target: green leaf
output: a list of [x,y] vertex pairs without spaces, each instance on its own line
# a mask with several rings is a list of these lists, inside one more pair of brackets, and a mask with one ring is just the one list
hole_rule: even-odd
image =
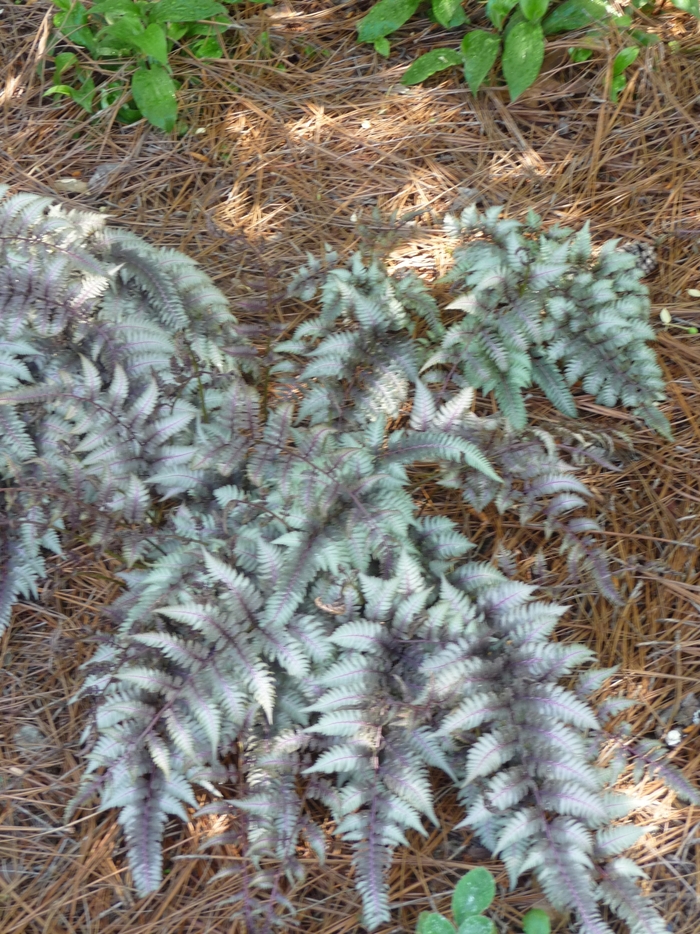
[[492,874],[483,867],[477,867],[469,872],[458,882],[452,897],[452,911],[455,922],[459,925],[468,917],[479,914],[489,907],[495,896],[495,882]]
[[462,6],[458,6],[446,28],[455,28],[469,23],[470,21]]
[[611,102],[617,102],[620,94],[627,84],[627,80],[625,76],[621,74],[613,77],[611,84],[610,95]]
[[400,81],[404,85],[412,85],[420,83],[432,75],[449,67],[462,64],[462,56],[454,50],[446,48],[439,48],[420,56],[407,70]]
[[691,14],[700,20],[700,6],[697,0],[671,0],[673,6],[682,11]]
[[549,0],[519,0],[520,8],[526,20],[533,22],[539,22],[545,14],[549,5]]
[[220,44],[216,36],[212,35],[188,45],[188,48],[197,59],[220,58],[222,53]]
[[568,53],[571,59],[574,63],[581,63],[587,61],[592,57],[593,53],[590,49],[572,47],[568,49]]
[[388,57],[390,53],[390,45],[389,40],[383,37],[374,41],[374,47],[376,52],[380,55],[384,57]]
[[464,75],[472,93],[476,94],[479,88],[493,67],[499,52],[501,44],[499,37],[493,33],[481,30],[472,30],[465,35],[461,44],[461,49],[464,61]]
[[542,909],[531,909],[524,915],[522,923],[524,934],[550,934],[551,929],[549,916]]
[[141,35],[135,40],[140,50],[146,55],[163,65],[167,65],[168,61],[168,54],[166,33],[162,25],[155,23],[151,23]]
[[371,43],[390,34],[398,29],[414,15],[421,0],[379,0],[362,19],[358,25],[358,41]]
[[100,13],[106,18],[108,22],[114,22],[118,14],[124,14],[141,15],[138,6],[131,0],[103,0],[93,4],[90,10],[91,14]]
[[494,922],[490,919],[478,914],[467,917],[458,928],[457,934],[496,934]]
[[125,85],[123,81],[114,81],[100,87],[100,109],[106,109],[119,101],[124,93]]
[[518,4],[519,0],[487,0],[486,7],[486,13],[495,28],[499,30],[502,28],[503,24],[510,13]]
[[444,27],[449,28],[457,11],[461,6],[461,0],[432,0],[432,10],[438,23]]
[[87,10],[82,3],[75,2],[64,12],[57,14],[53,17],[54,24],[60,33],[76,45],[86,48],[91,52],[95,50],[95,41],[91,29],[87,26],[88,20]]
[[168,132],[173,129],[177,114],[177,103],[175,93],[175,85],[169,73],[162,65],[157,64],[147,68],[139,68],[132,77],[132,91],[134,99],[143,116],[154,126]]
[[169,22],[174,23],[193,22],[210,19],[218,14],[226,14],[226,8],[214,0],[159,0],[149,12],[149,18],[152,22],[159,23]]
[[588,27],[591,23],[604,21],[609,15],[605,4],[599,0],[567,0],[555,9],[547,16],[542,25],[544,34],[547,36]]
[[56,54],[54,61],[55,72],[54,73],[54,81],[59,81],[64,72],[68,70],[76,64],[78,60],[76,55],[70,51]]
[[419,917],[416,929],[416,934],[455,934],[455,929],[448,919],[438,913],[434,913],[422,912]]
[[661,41],[659,36],[653,33],[649,33],[642,29],[633,29],[630,34],[632,38],[644,47],[646,47],[657,44]]
[[540,72],[544,56],[544,36],[541,26],[527,22],[522,22],[512,29],[505,39],[502,61],[503,73],[509,88],[511,101],[515,100],[528,88],[533,84]]
[[613,76],[616,77],[622,74],[625,69],[635,61],[639,54],[639,47],[627,47],[629,48],[622,49],[616,56],[613,63]]
[[52,95],[63,95],[70,96],[72,99],[74,89],[71,87],[64,84],[58,84],[60,85],[55,85],[49,88],[44,92],[43,96]]
[[138,44],[140,37],[145,33],[145,27],[140,17],[129,14],[125,14],[114,20],[114,22],[103,29],[97,34],[98,52],[105,48],[136,50],[140,49]]
[[74,88],[71,95],[74,101],[80,105],[88,114],[92,114],[93,110],[93,100],[95,92],[95,84],[92,76],[88,76],[82,84],[80,88]]

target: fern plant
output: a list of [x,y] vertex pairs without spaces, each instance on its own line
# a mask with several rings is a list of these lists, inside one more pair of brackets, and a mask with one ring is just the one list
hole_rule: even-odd
[[428,361],[428,366],[456,367],[470,386],[494,393],[500,409],[514,428],[523,428],[527,420],[522,390],[537,384],[559,411],[575,417],[577,413],[570,387],[577,382],[603,406],[625,405],[665,437],[671,436],[667,421],[657,407],[664,394],[663,378],[654,353],[647,343],[655,337],[649,322],[649,296],[631,254],[617,248],[619,240],[606,241],[594,257],[587,225],[576,235],[568,228],[553,227],[543,233],[539,216],[531,213],[527,225],[500,218],[502,208],[490,208],[483,215],[471,206],[458,218],[450,216],[446,222],[447,231],[458,239],[470,238],[455,250],[455,264],[447,278],[459,293],[448,307],[465,313],[445,334],[439,351]]
[[[454,488],[479,509],[491,499],[528,519],[541,510],[550,530],[580,542],[595,529],[574,523],[586,490],[561,461],[553,438],[502,419],[475,415],[468,340],[450,341],[435,301],[416,278],[392,279],[378,261],[310,261],[289,288],[310,302],[320,288],[320,310],[275,350],[263,399],[254,386],[258,366],[218,293],[191,261],[104,226],[102,219],[65,212],[34,196],[15,196],[0,202],[2,370],[3,504],[9,542],[4,604],[32,593],[45,547],[58,548],[61,529],[90,522],[95,545],[123,550],[127,588],[111,609],[114,627],[92,658],[80,697],[92,699],[94,715],[85,732],[87,767],[73,810],[99,795],[101,809],[119,808],[135,885],[141,894],[157,889],[162,877],[161,839],[168,814],[186,818],[198,785],[216,796],[233,774],[221,762],[235,748],[242,798],[211,803],[207,809],[244,816],[255,882],[269,892],[281,870],[293,881],[304,874],[296,853],[300,835],[323,857],[323,833],[304,809],[298,786],[330,808],[339,835],[353,845],[357,884],[369,929],[389,919],[386,876],[394,848],[435,818],[428,768],[439,768],[454,780],[470,827],[505,861],[513,881],[533,870],[555,906],[574,910],[584,934],[609,932],[598,907],[601,900],[626,920],[633,934],[657,934],[665,925],[633,881],[640,870],[620,853],[640,835],[636,828],[612,823],[625,815],[627,801],[608,790],[609,773],[595,765],[600,726],[584,696],[609,674],[585,673],[575,693],[558,682],[594,659],[589,649],[550,641],[564,610],[470,554],[475,547],[446,516],[422,516],[411,475],[418,468]],[[656,372],[619,363],[635,401],[657,395]],[[529,345],[533,360],[556,340],[555,328],[548,341]],[[551,290],[570,288],[566,270]]]

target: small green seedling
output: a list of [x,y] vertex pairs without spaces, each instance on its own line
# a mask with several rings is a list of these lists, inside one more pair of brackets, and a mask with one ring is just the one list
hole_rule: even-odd
[[[666,327],[673,327],[677,329],[682,330],[692,335],[698,334],[698,328],[693,326],[686,326],[674,323],[670,312],[665,307],[659,312],[659,317],[662,323]],[[692,297],[700,297],[700,291],[693,289],[689,289],[688,292]]]
[[495,934],[495,926],[492,920],[482,914],[491,904],[495,895],[495,882],[492,874],[484,868],[477,867],[466,874],[458,883],[452,896],[452,911],[454,925],[440,913],[422,913],[418,919],[417,934],[455,934],[455,925],[458,934]]
[[[494,922],[482,913],[491,906],[495,895],[495,882],[492,873],[482,867],[477,867],[466,874],[458,883],[453,894],[451,907],[454,924],[442,914],[435,912],[423,912],[419,917],[415,934],[476,934],[497,934]],[[540,909],[531,909],[523,918],[523,934],[550,934],[550,924],[548,915]]]
[[611,100],[615,103],[618,99],[619,95],[626,85],[627,81],[624,71],[635,61],[639,54],[639,47],[628,47],[621,50],[616,56],[613,62],[613,74],[610,93]]

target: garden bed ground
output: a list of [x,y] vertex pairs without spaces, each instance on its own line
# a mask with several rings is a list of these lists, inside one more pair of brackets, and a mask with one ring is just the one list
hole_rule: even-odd
[[[301,2],[244,10],[235,60],[177,63],[186,135],[168,137],[142,124],[125,128],[102,117],[90,119],[73,104],[47,104],[37,69],[50,24],[50,3],[38,0],[4,8],[0,21],[3,62],[0,71],[0,180],[17,189],[50,195],[77,208],[104,209],[118,223],[159,245],[176,247],[198,260],[230,298],[237,317],[265,333],[295,325],[307,310],[282,299],[287,278],[310,251],[330,245],[346,255],[364,238],[392,235],[390,261],[431,278],[442,272],[448,252],[438,221],[445,208],[477,196],[518,216],[532,206],[547,222],[590,223],[596,242],[615,235],[655,246],[659,264],[648,280],[655,314],[667,306],[677,324],[700,324],[700,305],[686,291],[700,286],[700,46],[690,18],[670,13],[658,20],[665,36],[680,43],[674,55],[663,45],[648,50],[618,104],[605,101],[604,84],[616,47],[573,69],[565,63],[566,41],[554,50],[541,81],[512,106],[500,89],[485,90],[475,99],[455,75],[409,90],[398,84],[407,60],[445,41],[438,27],[405,29],[388,63],[353,42],[354,23],[368,4]],[[169,826],[166,880],[157,894],[139,902],[131,889],[115,814],[82,813],[66,828],[61,817],[80,775],[82,708],[65,704],[80,683],[79,664],[91,654],[90,636],[105,623],[100,613],[119,589],[112,567],[80,544],[53,564],[39,604],[22,604],[2,645],[2,717],[0,745],[0,929],[3,934],[227,934],[242,930],[226,901],[241,891],[246,873],[238,852],[230,846],[193,859],[201,842],[218,829],[206,818]],[[566,584],[564,566],[550,588],[573,606],[559,636],[585,642],[595,649],[603,666],[621,665],[608,691],[633,697],[639,704],[626,714],[636,735],[649,737],[679,725],[684,740],[667,755],[691,779],[700,780],[700,727],[688,722],[700,702],[700,566],[700,339],[674,327],[659,333],[658,349],[669,380],[667,413],[674,427],[675,443],[661,441],[624,412],[607,411],[583,399],[581,427],[617,438],[621,461],[618,473],[593,468],[588,475],[626,602],[621,609]],[[651,779],[635,787],[629,778],[622,786],[640,799],[634,819],[657,826],[633,853],[651,877],[648,885],[674,934],[700,930],[700,849],[695,835],[700,812]],[[392,873],[393,921],[382,931],[410,932],[420,909],[444,906],[456,878],[486,856],[463,831],[449,831],[461,815],[446,785],[436,808],[443,828],[397,853]],[[361,930],[348,850],[332,841],[324,868],[306,853],[307,881],[289,894],[298,914],[284,921],[284,930],[344,934]],[[462,518],[487,559],[501,546],[526,555],[541,533],[490,514]],[[501,932],[516,930],[521,913],[541,898],[527,885],[497,899],[495,915]],[[207,887],[208,879],[225,866],[242,870]],[[415,215],[402,226],[389,222],[391,212]],[[544,403],[536,402],[543,427],[552,413]],[[555,931],[568,931],[567,918],[556,918]],[[499,863],[487,862],[503,884]]]

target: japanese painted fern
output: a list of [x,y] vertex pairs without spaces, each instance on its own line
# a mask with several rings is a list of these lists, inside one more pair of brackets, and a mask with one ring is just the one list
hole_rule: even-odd
[[[574,910],[584,934],[609,932],[598,905],[607,903],[637,934],[660,934],[665,925],[633,881],[640,870],[620,853],[638,838],[638,830],[614,823],[626,813],[625,799],[608,790],[609,775],[594,764],[600,727],[584,696],[596,680],[585,674],[576,694],[558,682],[594,659],[587,648],[549,640],[564,609],[469,554],[475,547],[446,516],[422,515],[412,495],[414,467],[455,489],[479,511],[491,500],[558,535],[571,558],[616,595],[592,522],[580,513],[587,494],[550,435],[525,427],[518,393],[534,379],[570,413],[562,381],[597,367],[592,349],[573,364],[582,305],[571,278],[590,270],[590,285],[620,274],[614,249],[573,273],[556,251],[583,250],[562,234],[536,248],[555,253],[557,275],[526,270],[516,227],[489,217],[490,238],[457,252],[456,275],[467,277],[476,308],[490,308],[445,330],[438,307],[417,278],[393,279],[378,262],[309,262],[289,290],[309,300],[321,289],[320,311],[276,350],[264,400],[255,388],[256,363],[219,293],[187,257],[154,249],[126,232],[105,228],[101,218],[64,212],[41,198],[19,195],[0,202],[0,352],[2,360],[0,463],[4,532],[3,624],[16,597],[34,595],[46,548],[59,550],[61,530],[89,525],[95,546],[123,549],[127,589],[111,609],[116,628],[94,655],[80,696],[93,698],[95,714],[85,736],[88,765],[74,809],[99,794],[101,808],[119,808],[136,888],[146,894],[162,881],[161,839],[168,814],[186,818],[197,785],[214,793],[232,774],[220,763],[235,748],[246,795],[208,808],[246,815],[248,853],[264,886],[272,857],[293,880],[304,874],[296,853],[300,835],[322,856],[323,835],[303,807],[296,778],[304,776],[304,794],[328,805],[340,836],[351,843],[368,928],[389,919],[386,877],[393,849],[435,819],[428,768],[442,769],[455,783],[466,810],[465,821],[506,864],[512,879],[534,870],[553,905]],[[646,343],[644,292],[627,266],[623,285],[639,305],[627,307],[637,344],[620,346],[615,371],[605,362],[606,404],[616,402],[609,373],[619,372],[619,397],[658,425],[659,373]],[[483,291],[478,259],[487,243],[517,267],[518,285]],[[538,300],[518,308],[517,336],[507,342],[510,290],[525,295],[539,275]],[[474,388],[493,389],[507,419],[472,412]],[[493,341],[514,358],[515,375],[494,366]],[[551,375],[565,358],[564,378]]]

